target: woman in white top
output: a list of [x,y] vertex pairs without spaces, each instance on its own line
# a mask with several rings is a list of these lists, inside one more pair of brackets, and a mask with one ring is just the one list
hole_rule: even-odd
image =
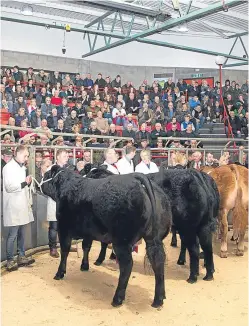
[[135,172],[139,172],[144,174],[155,173],[159,171],[159,170],[157,166],[154,162],[151,162],[151,155],[149,150],[142,150],[140,154],[140,155],[142,161],[136,166],[135,171]]

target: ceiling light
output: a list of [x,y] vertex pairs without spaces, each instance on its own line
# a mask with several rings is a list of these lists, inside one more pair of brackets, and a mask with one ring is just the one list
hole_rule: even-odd
[[32,16],[33,14],[33,8],[31,6],[27,5],[23,6],[23,8],[21,9],[21,13],[24,15],[28,16]]
[[223,65],[225,63],[226,59],[224,56],[217,56],[215,59],[215,63],[218,65]]
[[186,23],[185,23],[181,25],[180,25],[178,29],[179,32],[188,32],[189,30]]

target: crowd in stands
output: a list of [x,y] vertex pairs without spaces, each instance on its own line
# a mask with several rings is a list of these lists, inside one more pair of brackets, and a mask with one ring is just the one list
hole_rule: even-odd
[[[220,82],[216,82],[212,89],[204,78],[200,86],[194,79],[189,86],[180,78],[176,84],[170,78],[162,85],[155,80],[150,86],[145,79],[137,90],[131,81],[123,83],[120,74],[113,79],[109,76],[104,78],[100,72],[95,80],[90,73],[83,77],[78,73],[73,78],[68,74],[62,77],[58,71],[47,75],[43,69],[35,75],[32,66],[23,74],[16,65],[12,68],[2,69],[0,92],[0,101],[1,109],[6,109],[10,115],[8,124],[12,126],[36,129],[35,133],[27,130],[15,131],[2,137],[2,142],[19,142],[23,144],[38,144],[43,146],[52,144],[82,146],[82,142],[88,138],[82,136],[82,134],[92,136],[86,146],[107,146],[111,142],[94,136],[130,137],[134,145],[139,148],[144,147],[160,148],[165,146],[170,147],[203,147],[202,143],[197,141],[189,141],[188,138],[198,138],[202,127],[206,123],[210,125],[210,132],[212,132],[212,126],[217,122],[225,122],[227,134],[233,134],[234,138],[248,137],[248,79],[243,85],[227,80],[222,88],[224,107],[221,98]],[[61,133],[74,133],[77,138],[68,136],[58,137],[51,135],[51,131]],[[158,137],[181,137],[180,141],[158,140]],[[43,130],[47,133],[38,133]]]

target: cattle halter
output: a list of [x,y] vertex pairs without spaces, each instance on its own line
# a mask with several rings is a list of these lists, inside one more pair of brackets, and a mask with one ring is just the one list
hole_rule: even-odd
[[42,177],[42,179],[40,183],[34,178],[31,179],[34,181],[35,181],[39,188],[42,194],[43,194],[42,188],[41,187],[43,184],[48,182],[54,179],[62,172],[64,171],[62,170],[61,170],[55,174],[55,176],[48,179],[44,181]]

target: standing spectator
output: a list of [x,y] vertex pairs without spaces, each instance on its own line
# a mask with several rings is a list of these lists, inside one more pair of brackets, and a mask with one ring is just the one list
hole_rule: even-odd
[[1,185],[2,183],[2,172],[5,165],[12,159],[13,155],[12,151],[10,149],[3,147],[3,149],[1,153]]
[[169,78],[168,81],[167,80],[164,84],[164,90],[165,90],[169,89],[174,90],[175,86],[175,84],[172,80],[172,78]]
[[123,175],[124,174],[134,173],[134,168],[133,159],[136,153],[136,148],[133,146],[129,146],[131,147],[126,147],[124,151],[125,151],[125,155],[120,159],[118,161],[116,164],[117,168],[118,168],[119,174]]
[[154,173],[159,172],[159,170],[157,166],[154,162],[151,161],[151,154],[149,150],[142,150],[140,154],[141,159],[142,161],[136,166],[135,171],[135,172],[139,172],[145,174]]
[[222,88],[222,94],[224,99],[226,98],[228,93],[229,93],[230,85],[230,80],[226,80],[225,83],[225,84]]
[[93,87],[94,83],[91,77],[91,75],[89,72],[86,77],[83,81],[83,86],[89,89],[91,89]]
[[80,73],[77,73],[75,78],[74,81],[74,85],[79,88],[79,87],[83,86],[83,80],[81,78]]
[[209,152],[210,153],[207,153],[206,157],[205,166],[218,167],[219,165],[218,160],[214,159],[214,158],[213,154]]
[[100,73],[99,73],[95,82],[95,85],[99,85],[97,86],[101,89],[105,89],[104,88],[106,85],[106,81],[102,78],[102,74]]
[[35,77],[35,73],[34,75],[33,68],[31,67],[29,67],[27,71],[24,75],[23,78],[24,76],[24,81],[27,82],[31,80],[34,84],[36,78]]
[[23,74],[19,71],[19,67],[18,66],[14,66],[13,69],[13,75],[15,82],[20,81],[18,82],[23,82]]
[[65,86],[63,87],[68,86],[71,84],[74,85],[73,80],[72,82],[71,78],[69,74],[66,74],[64,79],[62,81],[62,86]]
[[182,80],[184,79],[179,79],[177,85],[177,86],[181,93],[182,93],[186,92],[187,88],[187,85],[185,81]]
[[[28,224],[34,220],[31,207],[28,188],[32,180],[31,176],[26,176],[26,169],[24,165],[28,160],[29,154],[28,149],[21,145],[16,148],[15,157],[8,162],[3,169],[3,218],[4,226],[9,228],[7,239],[7,270],[12,271],[16,270],[20,267],[29,265],[34,263],[34,259],[25,257],[25,250],[24,246],[25,238],[25,225]],[[14,243],[17,238],[17,252],[18,254],[17,263],[14,259]]]

